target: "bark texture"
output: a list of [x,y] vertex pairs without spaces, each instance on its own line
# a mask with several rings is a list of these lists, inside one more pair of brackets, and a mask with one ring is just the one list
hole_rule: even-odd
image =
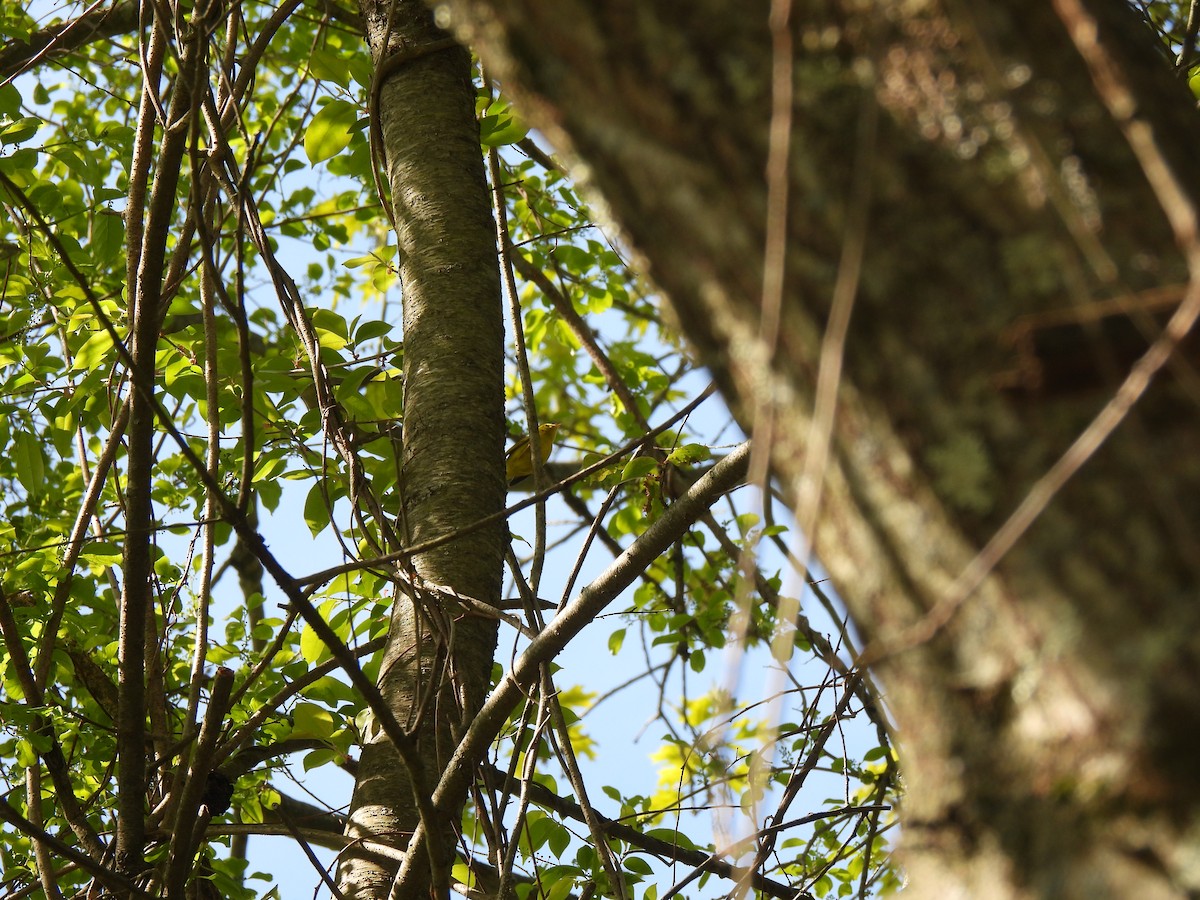
[[[604,202],[748,427],[773,418],[772,463],[795,497],[801,495],[823,333],[860,179],[872,179],[873,199],[814,546],[877,656],[876,665],[900,734],[907,786],[902,846],[914,896],[974,898],[1184,896],[1200,891],[1200,811],[1194,749],[1200,736],[1199,462],[1196,376],[1184,354],[948,622],[914,641],[967,565],[1104,404],[1180,296],[1188,271],[1154,194],[1053,7],[1041,1],[793,2],[793,108],[786,280],[777,350],[760,338],[773,65],[767,0],[733,4],[719,1],[451,0],[439,8]],[[1138,97],[1137,111],[1195,199],[1200,193],[1189,149],[1200,145],[1194,102],[1122,0],[1091,0],[1101,42],[1121,64]]]
[[[408,546],[444,536],[504,508],[503,331],[495,240],[476,121],[470,58],[460,47],[436,47],[445,37],[418,1],[363,3],[362,10],[378,72],[387,74],[376,96],[401,257],[406,394],[403,433],[403,502],[399,528]],[[397,594],[380,679],[381,690],[403,724],[418,738],[422,771],[410,772],[381,732],[366,735],[347,830],[348,836],[403,848],[421,818],[414,798],[430,796],[459,732],[481,703],[489,681],[496,638],[496,622],[466,615],[436,585],[495,604],[500,594],[503,528],[496,524],[414,557],[407,573],[418,588]],[[354,846],[342,857],[340,889],[347,898],[382,898],[390,895],[397,864]],[[454,856],[457,815],[434,822],[434,874],[427,865],[414,868],[419,877],[393,896],[427,897],[431,886],[445,886]],[[461,811],[466,794],[446,806]]]

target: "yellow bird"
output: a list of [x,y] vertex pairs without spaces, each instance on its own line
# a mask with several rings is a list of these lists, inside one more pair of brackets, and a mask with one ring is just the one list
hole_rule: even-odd
[[[529,435],[525,435],[519,438],[508,452],[506,459],[506,477],[510,486],[533,474],[533,469]],[[539,425],[539,447],[541,460],[543,464],[547,461],[553,448],[555,434],[559,426],[557,423]]]

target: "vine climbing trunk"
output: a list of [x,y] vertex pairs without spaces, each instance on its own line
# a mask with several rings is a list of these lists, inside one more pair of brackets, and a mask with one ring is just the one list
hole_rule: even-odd
[[[474,107],[475,95],[469,53],[450,42],[423,5],[412,0],[362,0],[361,9],[377,75],[370,91],[372,130],[391,194],[390,209],[398,240],[403,299],[405,401],[400,533],[408,546],[450,535],[504,507],[503,328],[495,238]],[[452,598],[452,592],[495,603],[501,588],[503,526],[497,523],[416,555],[402,565],[379,682],[384,697],[420,747],[420,767],[405,766],[381,732],[366,733],[346,834],[355,841],[341,859],[339,889],[349,899],[445,896],[464,796],[435,810],[426,801],[452,751],[461,727],[480,705],[489,680],[496,639],[496,622],[464,614]],[[412,883],[396,884],[396,854],[374,854],[371,843],[402,850],[419,822],[438,837],[429,843],[429,864],[413,866]]]

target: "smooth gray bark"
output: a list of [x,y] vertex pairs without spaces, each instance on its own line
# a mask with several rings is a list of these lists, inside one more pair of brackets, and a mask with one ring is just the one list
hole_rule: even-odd
[[[407,545],[452,533],[504,508],[503,330],[495,239],[475,114],[469,54],[455,46],[424,52],[446,38],[418,2],[388,3],[363,2],[363,14],[377,69],[390,73],[378,92],[378,110],[400,251],[403,298],[405,399],[402,479],[403,503],[398,529]],[[503,528],[499,522],[414,558],[403,580],[423,586],[397,594],[380,681],[381,691],[402,723],[417,737],[423,770],[414,777],[382,733],[366,734],[346,835],[403,848],[420,820],[414,796],[429,797],[458,735],[480,704],[489,681],[496,638],[496,622],[467,614],[452,600],[428,588],[434,584],[495,605],[500,594]],[[341,890],[348,898],[383,898],[390,894],[397,862],[352,848],[343,855],[339,876]],[[465,797],[464,791],[434,823],[440,839],[432,843],[436,872],[422,864],[399,896],[427,897],[431,886],[446,885],[455,850],[455,834]]]
[[[453,25],[607,206],[747,426],[774,419],[772,462],[794,498],[801,498],[824,330],[846,240],[866,240],[814,542],[870,648],[903,744],[907,790],[903,855],[914,896],[977,898],[1183,896],[1200,890],[1195,749],[1200,733],[1199,460],[1195,373],[1183,355],[960,607],[945,605],[956,579],[1105,403],[1178,301],[1188,274],[1161,206],[1052,5],[1042,2],[792,3],[793,83],[786,274],[777,349],[760,335],[773,63],[767,3],[550,0],[450,0]],[[1102,39],[1139,98],[1136,110],[1193,199],[1200,194],[1193,162],[1200,135],[1192,101],[1122,0],[1090,0]],[[863,178],[872,181],[865,231],[853,228]]]

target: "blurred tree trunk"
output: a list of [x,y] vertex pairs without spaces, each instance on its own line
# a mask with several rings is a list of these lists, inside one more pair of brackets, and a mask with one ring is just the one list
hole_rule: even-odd
[[[993,898],[1195,895],[1200,889],[1196,748],[1200,733],[1200,605],[1197,601],[1200,384],[1185,352],[961,605],[950,603],[956,580],[1109,398],[1183,295],[1189,269],[1162,207],[1064,25],[1069,2],[922,3],[794,2],[791,18],[792,105],[786,267],[777,350],[761,336],[772,94],[789,80],[774,81],[768,2],[524,0],[453,0],[438,5],[526,112],[599,194],[748,427],[771,426],[772,464],[794,499],[802,501],[822,343],[842,259],[855,301],[814,542],[869,646],[902,742],[907,786],[902,856],[915,896]],[[1200,142],[1193,101],[1123,0],[1089,0],[1103,48],[1136,98],[1134,127],[1143,122],[1190,199],[1176,213],[1184,232],[1197,186],[1194,151]],[[865,241],[860,272],[847,247]]]
[[[381,85],[373,92],[399,240],[403,294],[405,404],[403,430],[403,504],[398,527],[405,547],[452,533],[504,508],[503,330],[495,240],[475,114],[470,56],[434,26],[430,13],[416,0],[363,1],[362,12]],[[500,597],[503,528],[496,524],[419,555],[401,567],[418,588],[397,592],[379,687],[401,722],[417,740],[423,770],[413,776],[382,732],[366,734],[347,830],[347,836],[402,848],[420,820],[414,796],[430,796],[460,730],[481,703],[489,681],[496,638],[495,621],[465,615],[435,585],[494,604]],[[389,897],[397,865],[354,843],[342,857],[339,880],[347,898]],[[419,880],[404,896],[427,897],[431,884],[445,886],[453,862],[458,818],[434,822],[434,881],[429,866],[418,866]]]

